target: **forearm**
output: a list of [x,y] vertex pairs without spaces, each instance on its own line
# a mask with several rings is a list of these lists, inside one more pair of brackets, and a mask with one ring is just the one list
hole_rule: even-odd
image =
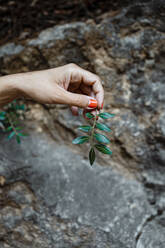
[[46,70],[31,72],[22,73],[10,75],[8,76],[0,77],[0,108],[7,104],[15,99],[23,96],[27,99],[31,99],[34,101],[44,104],[67,104],[71,106],[83,108],[88,108],[86,107],[94,108],[98,107],[99,110],[102,106],[104,97],[104,93],[100,78],[96,75],[90,72],[85,70],[78,66],[73,64],[70,64],[59,67]]
[[15,99],[19,97],[19,92],[18,87],[19,81],[20,79],[19,74],[15,74],[13,75],[12,75],[0,77],[0,108],[1,108],[8,103]]

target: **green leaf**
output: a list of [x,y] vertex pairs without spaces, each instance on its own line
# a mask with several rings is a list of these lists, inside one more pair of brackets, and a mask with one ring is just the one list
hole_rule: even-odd
[[22,127],[16,127],[15,129],[19,131],[22,130]]
[[111,142],[110,141],[106,136],[99,133],[94,133],[94,136],[95,138],[98,142],[107,144]]
[[6,112],[5,111],[1,111],[0,114],[0,116],[5,116],[6,114]]
[[16,104],[15,107],[16,111],[17,110],[21,109],[19,107],[21,106],[18,104]]
[[18,133],[18,136],[22,137],[29,136],[26,134],[22,133]]
[[23,103],[22,105],[16,104],[16,110],[25,110],[25,105]]
[[74,144],[83,144],[83,143],[88,141],[89,140],[89,136],[81,136],[76,138],[71,142]]
[[107,154],[111,155],[112,153],[112,152],[108,147],[103,144],[96,144],[95,146],[97,150],[105,154]]
[[18,144],[22,143],[21,142],[21,140],[19,136],[17,134],[16,139]]
[[2,121],[5,120],[5,116],[0,116],[0,120]]
[[94,115],[88,112],[87,114],[86,112],[86,116],[89,120],[90,119],[94,118]]
[[97,121],[96,126],[96,128],[102,130],[102,131],[111,132],[111,129],[106,125],[102,123],[98,123]]
[[11,139],[15,134],[15,132],[13,131],[9,134],[8,139]]
[[0,119],[1,121],[5,120],[6,116],[5,118],[6,112],[0,112]]
[[92,128],[92,127],[88,125],[83,125],[85,126],[80,126],[78,129],[85,132],[89,132]]
[[110,114],[110,113],[105,112],[103,113],[99,113],[101,114],[97,115],[103,119],[107,119],[111,118],[115,116],[114,114]]
[[[15,105],[16,101],[14,100],[10,105],[11,109],[14,110],[15,109]],[[15,101],[15,102],[14,103],[14,101]]]
[[7,131],[11,131],[13,129],[12,126],[10,126],[5,130]]
[[95,152],[93,148],[91,148],[89,153],[89,157],[90,165],[92,166],[95,160]]
[[6,114],[5,110],[4,112],[3,110],[1,113],[0,111],[0,116],[5,116]]

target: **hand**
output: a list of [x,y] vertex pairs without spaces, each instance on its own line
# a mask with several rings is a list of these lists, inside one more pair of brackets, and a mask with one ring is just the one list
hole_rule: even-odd
[[[55,103],[62,104],[67,104],[72,106],[72,110],[73,114],[78,114],[78,107],[85,108],[89,107],[101,109],[103,104],[104,93],[100,78],[96,75],[79,67],[79,66],[72,64],[63,66],[52,69],[25,73],[16,74],[10,76],[6,76],[10,82],[14,82],[14,87],[13,85],[15,95],[17,91],[17,97],[24,96],[31,99],[41,103],[46,103],[51,104]],[[12,95],[11,100],[13,100],[13,94],[9,93]]]

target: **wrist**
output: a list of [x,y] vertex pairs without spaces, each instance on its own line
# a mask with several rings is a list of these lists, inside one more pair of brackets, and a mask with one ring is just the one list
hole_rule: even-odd
[[12,101],[20,96],[19,86],[19,82],[20,80],[18,74],[14,74],[16,75],[11,75],[0,77],[0,105],[1,107],[6,104]]
[[10,75],[2,77],[2,81],[4,85],[5,88],[9,91],[16,91],[17,89],[17,81],[16,83],[15,75]]

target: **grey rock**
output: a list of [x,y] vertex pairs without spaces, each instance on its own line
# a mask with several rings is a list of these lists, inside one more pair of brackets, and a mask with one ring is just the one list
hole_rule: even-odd
[[8,230],[12,230],[14,228],[19,224],[21,220],[21,216],[19,215],[18,211],[12,208],[7,206],[7,207],[2,210],[1,213],[1,223],[3,223],[4,227]]
[[32,221],[36,221],[36,218],[37,216],[35,212],[32,207],[25,207],[22,211],[23,219],[27,221],[32,220]]
[[161,113],[159,118],[158,121],[157,125],[158,131],[160,131],[161,134],[164,138],[165,136],[165,111]]
[[28,45],[43,47],[44,45],[50,47],[54,45],[56,41],[67,39],[68,39],[70,35],[72,37],[72,41],[74,41],[74,35],[76,40],[78,39],[76,38],[82,38],[85,32],[85,31],[89,31],[89,26],[82,22],[75,22],[77,23],[66,24],[58,26],[53,27],[41,32],[39,35],[40,36],[36,39],[30,40],[28,43]]
[[[148,223],[144,228],[139,240],[138,239],[137,246],[135,247],[140,248],[152,248],[157,247],[164,248],[165,240],[165,216],[164,214],[162,215],[157,217]],[[154,240],[153,238],[154,235]]]
[[18,54],[25,49],[24,48],[22,45],[16,45],[13,43],[9,43],[5,45],[0,48],[0,58],[6,56],[8,56]]
[[[153,211],[146,199],[146,196],[142,185],[134,179],[128,178],[115,171],[110,168],[101,166],[96,163],[94,167],[90,167],[89,163],[77,154],[72,152],[69,148],[63,145],[58,145],[50,140],[46,135],[39,135],[33,134],[20,146],[10,152],[9,147],[14,148],[12,143],[5,145],[2,149],[3,153],[7,155],[10,160],[15,153],[19,154],[17,166],[14,169],[21,172],[14,175],[12,172],[13,168],[10,168],[10,172],[6,171],[5,175],[9,184],[15,181],[23,181],[27,182],[36,198],[37,205],[40,205],[41,210],[35,213],[32,207],[23,208],[22,213],[23,219],[27,222],[33,220],[36,215],[38,216],[35,222],[46,235],[48,237],[56,241],[58,247],[69,247],[69,240],[65,238],[65,232],[69,232],[74,222],[76,232],[82,228],[86,228],[87,233],[91,230],[94,236],[94,241],[91,235],[86,242],[91,247],[104,247],[108,246],[117,248],[120,243],[124,247],[133,247],[135,243],[135,238],[141,225],[146,218],[151,215]],[[51,221],[54,217],[59,218],[61,223],[57,229],[51,226]],[[81,244],[82,238],[77,232],[75,236],[76,241],[72,242],[72,246]],[[39,155],[38,159],[31,155],[35,149]],[[9,218],[5,217],[2,223],[7,220],[9,226]],[[25,205],[23,201],[19,201],[19,206]],[[17,198],[12,200],[18,202]],[[99,233],[103,233],[99,238]],[[30,143],[31,149],[28,149]],[[12,224],[13,229],[16,226]],[[101,241],[97,242],[98,238]],[[27,166],[31,164],[30,168]]]

